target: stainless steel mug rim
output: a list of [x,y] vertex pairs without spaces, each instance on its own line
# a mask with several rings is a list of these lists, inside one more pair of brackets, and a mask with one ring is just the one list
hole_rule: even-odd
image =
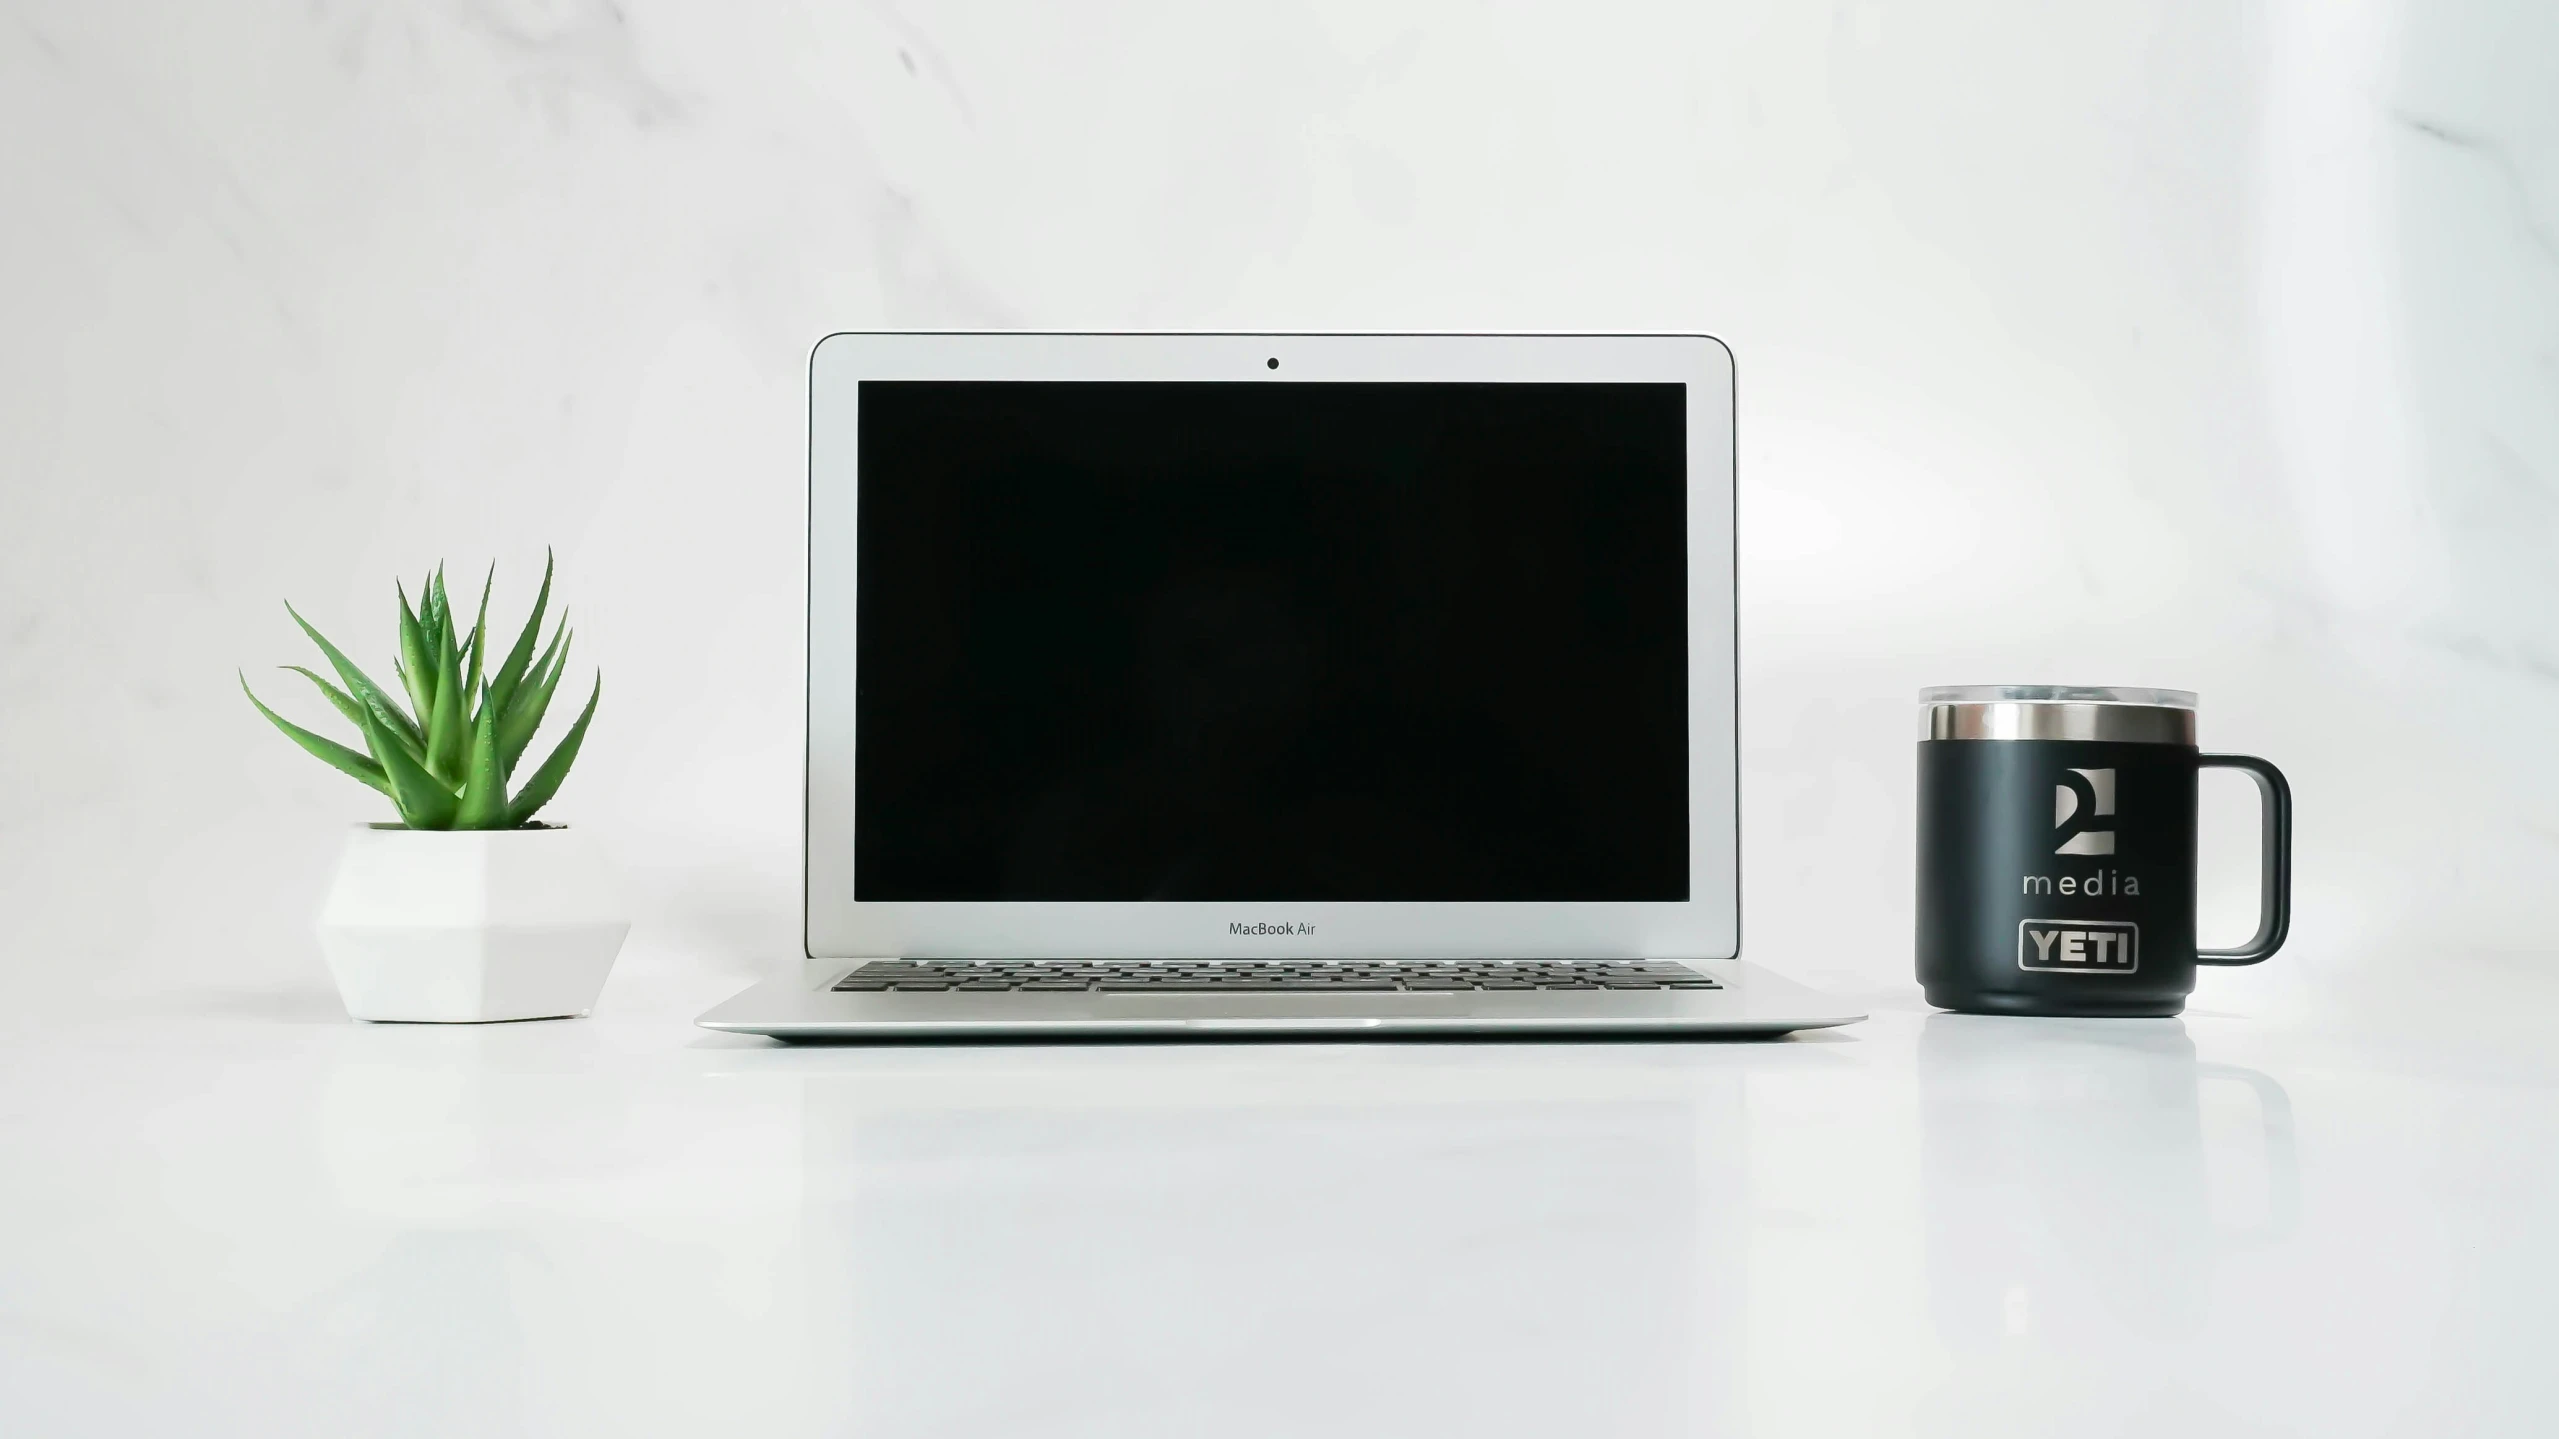
[[2165,744],[2192,747],[2197,744],[2195,697],[2191,692],[2121,688],[2038,686],[1959,686],[1930,688],[1921,692],[1923,740],[2070,740]]

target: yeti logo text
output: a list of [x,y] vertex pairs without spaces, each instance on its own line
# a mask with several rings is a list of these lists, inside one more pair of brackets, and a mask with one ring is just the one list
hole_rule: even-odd
[[2110,820],[2115,816],[2116,772],[2113,768],[2072,768],[2054,790],[2054,828],[2064,834],[2054,853],[2073,855],[2110,855],[2116,852],[2114,826],[2093,827],[2091,822],[2100,818]]
[[2018,966],[2027,971],[2129,974],[2138,971],[2138,926],[2129,922],[2065,919],[2029,919],[2019,923]]

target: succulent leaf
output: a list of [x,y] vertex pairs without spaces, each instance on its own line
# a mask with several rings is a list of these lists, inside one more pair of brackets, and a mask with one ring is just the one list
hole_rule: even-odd
[[536,645],[547,604],[553,576],[553,559],[546,550],[546,565],[543,580],[534,605],[513,646],[490,681],[483,705],[493,706],[501,717],[505,716],[526,673]]
[[361,729],[363,708],[353,697],[305,667],[289,665],[282,668],[303,676],[322,692],[343,717]]
[[467,718],[473,711],[473,707],[485,699],[482,685],[488,604],[494,577],[494,561],[484,581],[476,619],[469,639],[467,677],[464,693],[464,707]]
[[240,684],[253,705],[282,732],[304,750],[344,773],[387,795],[392,794],[383,767],[365,754],[291,723],[263,704],[247,685],[243,674]]
[[573,763],[600,699],[601,679],[599,674],[589,700],[570,730],[521,789],[507,809],[506,822],[508,827],[520,827],[531,819],[555,794]]
[[[425,667],[431,676],[440,673],[439,655],[450,629],[450,614],[443,595],[440,566],[437,571],[431,572],[422,586],[421,614],[425,643]],[[427,711],[420,711],[422,721]]]
[[483,830],[507,827],[508,805],[497,752],[497,717],[489,706],[482,704],[473,731],[467,774],[459,801],[453,828],[461,830]]
[[401,613],[399,636],[401,660],[395,668],[411,701],[413,713],[422,717],[432,713],[434,670],[430,662],[425,629],[412,609],[402,586],[395,580],[395,590],[399,593]]
[[[364,728],[365,710],[363,705],[352,696],[331,685],[311,670],[300,666],[283,666],[282,668],[304,675],[328,697],[332,705],[362,733]],[[423,760],[422,750],[409,742],[396,728],[388,731],[391,739],[409,753],[412,759]]]
[[427,729],[425,752],[426,769],[438,779],[454,786],[460,784],[468,740],[468,723],[459,654],[448,633],[439,646],[435,705]]
[[388,737],[379,721],[368,714],[365,721],[366,736],[389,781],[390,791],[405,823],[412,829],[433,830],[451,829],[457,805],[454,793]]
[[288,611],[329,660],[344,686],[362,705],[370,717],[384,725],[387,729],[416,743],[420,740],[417,727],[361,669],[287,603]]
[[575,632],[565,629],[565,616],[542,660],[516,694],[515,701],[500,720],[499,743],[502,772],[510,778],[530,742],[539,729],[563,672]]

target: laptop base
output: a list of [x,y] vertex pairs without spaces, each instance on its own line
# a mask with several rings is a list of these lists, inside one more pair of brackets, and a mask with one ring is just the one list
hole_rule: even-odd
[[1332,1037],[1346,1040],[1438,1037],[1499,1039],[1526,1036],[1769,1036],[1858,1022],[1867,1015],[1846,1003],[1739,961],[1683,961],[1684,967],[1714,982],[1712,988],[1282,991],[1210,992],[888,990],[844,992],[833,987],[863,966],[849,959],[757,985],[702,1015],[696,1023],[713,1030],[793,1040],[1164,1038]]

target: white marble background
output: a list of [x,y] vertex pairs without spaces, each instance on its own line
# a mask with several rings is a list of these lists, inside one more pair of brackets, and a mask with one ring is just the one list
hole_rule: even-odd
[[[2536,0],[2124,0],[1576,1],[857,0],[797,5],[667,0],[0,0],[0,973],[108,993],[322,985],[306,924],[341,824],[372,815],[371,796],[292,751],[240,700],[232,674],[306,658],[278,600],[382,653],[393,573],[501,564],[501,609],[523,603],[547,542],[608,692],[560,815],[601,830],[640,882],[635,954],[748,975],[788,962],[796,940],[798,558],[805,351],[831,328],[1709,329],[1740,356],[1748,951],[1810,976],[1883,987],[1908,980],[1913,691],[1924,683],[2011,679],[2177,685],[2203,691],[2207,743],[2276,757],[2300,789],[2300,905],[2293,949],[2266,970],[2211,981],[2317,996],[2322,978],[2457,950],[2546,958],[2559,843],[2559,8]],[[2244,787],[2214,794],[2214,926],[2245,930]]]

